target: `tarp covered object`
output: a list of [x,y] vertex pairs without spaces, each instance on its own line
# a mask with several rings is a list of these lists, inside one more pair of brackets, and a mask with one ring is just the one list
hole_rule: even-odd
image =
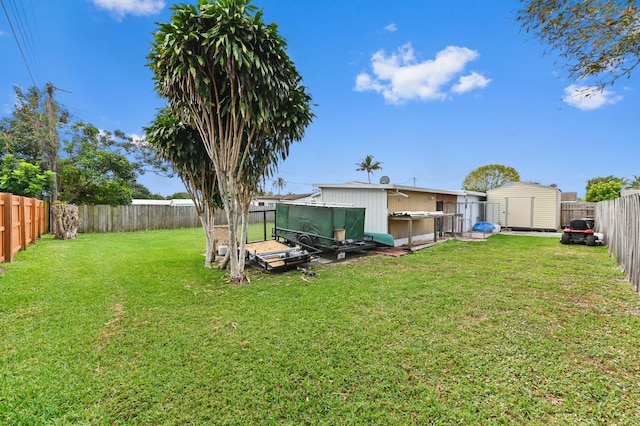
[[364,236],[365,208],[319,206],[311,205],[285,204],[281,203],[276,206],[276,226],[279,235],[296,240],[300,233],[312,235],[317,239],[320,245],[332,245],[335,238],[334,231],[344,231],[344,239],[361,240]]
[[490,222],[478,222],[472,227],[473,231],[478,232],[488,233],[492,232],[495,228],[494,224]]

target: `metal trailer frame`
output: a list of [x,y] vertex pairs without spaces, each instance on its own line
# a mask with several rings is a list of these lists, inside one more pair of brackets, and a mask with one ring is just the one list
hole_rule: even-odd
[[[275,272],[287,270],[304,263],[310,262],[313,258],[317,258],[321,251],[316,249],[309,249],[300,245],[292,246],[288,246],[278,241],[272,240],[259,242],[249,243],[246,249],[246,258],[251,261],[257,264],[267,271],[271,272]],[[280,247],[273,247],[277,245]]]
[[[344,239],[344,240],[323,236],[305,231],[301,231],[277,227],[274,227],[274,231],[273,235],[277,240],[282,239],[291,244],[297,244],[306,248],[316,249],[318,248],[325,251],[345,252],[363,250],[373,248],[377,246],[372,237],[366,236],[360,239]],[[296,238],[292,238],[283,234],[279,234],[278,231],[294,234]]]

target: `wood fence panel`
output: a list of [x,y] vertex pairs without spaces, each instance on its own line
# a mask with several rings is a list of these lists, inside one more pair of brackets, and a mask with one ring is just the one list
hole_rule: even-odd
[[0,262],[11,262],[18,251],[25,249],[31,244],[35,244],[38,238],[47,231],[48,222],[47,218],[48,212],[48,204],[41,200],[25,197],[18,196],[8,193],[0,193]]
[[26,246],[23,245],[24,237],[21,224],[24,219],[23,205],[21,202],[21,197],[15,196],[11,194],[10,199],[11,199],[10,203],[12,212],[11,217],[11,233],[12,237],[10,258],[13,259],[14,255],[21,249]]
[[[195,206],[143,205],[112,206],[94,205],[79,205],[78,210],[80,225],[78,232],[82,233],[105,232],[122,232],[200,227],[202,225]],[[249,223],[262,223],[265,217],[268,222],[275,222],[273,208],[253,207],[249,216]],[[227,219],[224,210],[216,210],[215,223],[221,225],[226,225]],[[266,209],[266,213],[261,212]]]
[[629,279],[635,291],[640,292],[640,193],[622,197],[614,200],[599,202],[596,208],[596,224],[597,230],[603,233],[609,252],[616,260]]
[[0,262],[4,262],[7,256],[6,256],[8,244],[6,242],[9,233],[8,228],[6,225],[7,221],[7,212],[5,208],[6,198],[5,194],[0,194]]
[[562,202],[561,205],[561,227],[565,228],[569,226],[571,220],[581,218],[595,218],[595,213],[596,203],[570,202]]

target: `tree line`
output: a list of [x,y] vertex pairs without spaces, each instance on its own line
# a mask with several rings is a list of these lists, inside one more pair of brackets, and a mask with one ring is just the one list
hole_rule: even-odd
[[36,198],[79,204],[108,204],[112,205],[129,204],[133,198],[163,198],[136,181],[139,177],[149,171],[171,175],[171,165],[159,159],[148,145],[135,140],[119,130],[110,131],[99,129],[93,125],[71,115],[54,97],[56,88],[50,82],[43,88],[31,87],[26,90],[14,86],[16,100],[13,112],[0,121],[0,191]]

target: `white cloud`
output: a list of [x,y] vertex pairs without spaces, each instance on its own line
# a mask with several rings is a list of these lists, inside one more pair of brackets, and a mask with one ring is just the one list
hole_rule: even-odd
[[476,72],[472,72],[471,74],[460,77],[457,84],[452,87],[452,91],[459,94],[468,92],[477,88],[485,88],[489,84],[491,80]]
[[393,32],[397,31],[397,27],[395,23],[390,23],[384,27],[384,30],[391,32]]
[[596,86],[581,86],[573,84],[564,89],[565,95],[562,99],[564,102],[581,110],[585,111],[597,109],[608,104],[615,104],[623,99],[622,95],[618,95],[614,92],[603,89]]
[[114,13],[117,16],[121,18],[126,14],[139,15],[153,15],[159,13],[165,6],[165,0],[91,0],[95,5],[101,8]]
[[463,77],[452,88],[450,85],[454,78],[463,71],[467,64],[479,57],[479,53],[466,47],[450,46],[437,53],[435,59],[418,62],[415,57],[414,50],[411,44],[407,43],[392,54],[388,56],[381,50],[375,53],[371,59],[373,74],[361,73],[356,78],[355,91],[374,91],[382,94],[387,102],[398,104],[408,100],[416,99],[425,100],[444,100],[452,93],[463,93],[473,89],[486,87],[490,80],[475,72]]
[[133,144],[137,146],[145,146],[147,145],[146,136],[144,135],[140,135],[133,133],[129,135],[128,135],[131,139]]

